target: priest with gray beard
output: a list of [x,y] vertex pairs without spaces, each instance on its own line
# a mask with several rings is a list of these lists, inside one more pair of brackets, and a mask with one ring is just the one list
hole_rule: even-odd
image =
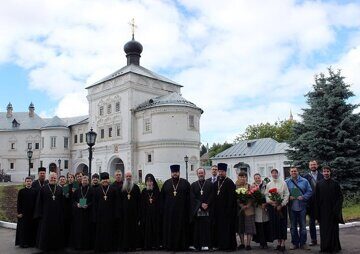
[[118,240],[119,245],[118,248],[121,251],[133,251],[137,249],[140,244],[138,240],[140,231],[139,228],[140,216],[139,206],[140,208],[140,190],[138,186],[133,181],[131,172],[125,172],[125,180],[122,187],[118,193],[117,198],[118,215],[122,223],[122,232],[118,235],[122,236]]

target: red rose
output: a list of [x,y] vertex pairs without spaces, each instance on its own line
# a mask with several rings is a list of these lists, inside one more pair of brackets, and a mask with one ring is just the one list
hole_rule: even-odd
[[273,188],[269,190],[269,193],[274,194],[272,193],[277,193],[277,188]]

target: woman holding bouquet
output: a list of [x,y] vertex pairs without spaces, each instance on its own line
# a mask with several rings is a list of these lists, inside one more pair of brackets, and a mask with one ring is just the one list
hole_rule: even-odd
[[266,187],[265,194],[266,200],[269,205],[269,213],[270,223],[272,230],[272,240],[277,239],[278,243],[275,249],[283,252],[285,251],[285,241],[287,238],[287,205],[289,198],[289,191],[286,182],[283,180],[277,179],[279,178],[279,174],[277,169],[272,169],[271,172],[272,180],[268,183]]
[[260,249],[268,249],[267,242],[271,242],[271,231],[269,219],[268,209],[268,205],[265,198],[266,184],[262,179],[260,174],[256,173],[254,176],[254,182],[251,188],[254,190],[253,197],[254,195],[255,215],[255,220],[256,234],[254,237],[254,241],[260,244]]
[[[238,175],[238,180],[236,181],[237,193],[237,202],[238,206],[237,221],[237,231],[240,237],[241,243],[238,249],[242,249],[251,250],[250,244],[252,240],[252,236],[256,233],[255,224],[255,212],[252,197],[250,191],[250,186],[247,182],[247,174],[242,171]],[[246,237],[246,244],[245,241],[245,235]]]

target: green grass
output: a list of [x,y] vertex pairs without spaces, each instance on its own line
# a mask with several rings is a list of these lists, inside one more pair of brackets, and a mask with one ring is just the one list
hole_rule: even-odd
[[354,204],[343,208],[343,215],[344,219],[346,222],[350,221],[359,220],[360,218],[360,204]]

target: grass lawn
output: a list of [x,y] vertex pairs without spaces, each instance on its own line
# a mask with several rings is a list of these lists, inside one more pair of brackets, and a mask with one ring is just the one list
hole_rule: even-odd
[[346,222],[351,221],[359,220],[360,218],[360,204],[355,204],[348,207],[344,207],[343,210],[343,215],[344,219]]

